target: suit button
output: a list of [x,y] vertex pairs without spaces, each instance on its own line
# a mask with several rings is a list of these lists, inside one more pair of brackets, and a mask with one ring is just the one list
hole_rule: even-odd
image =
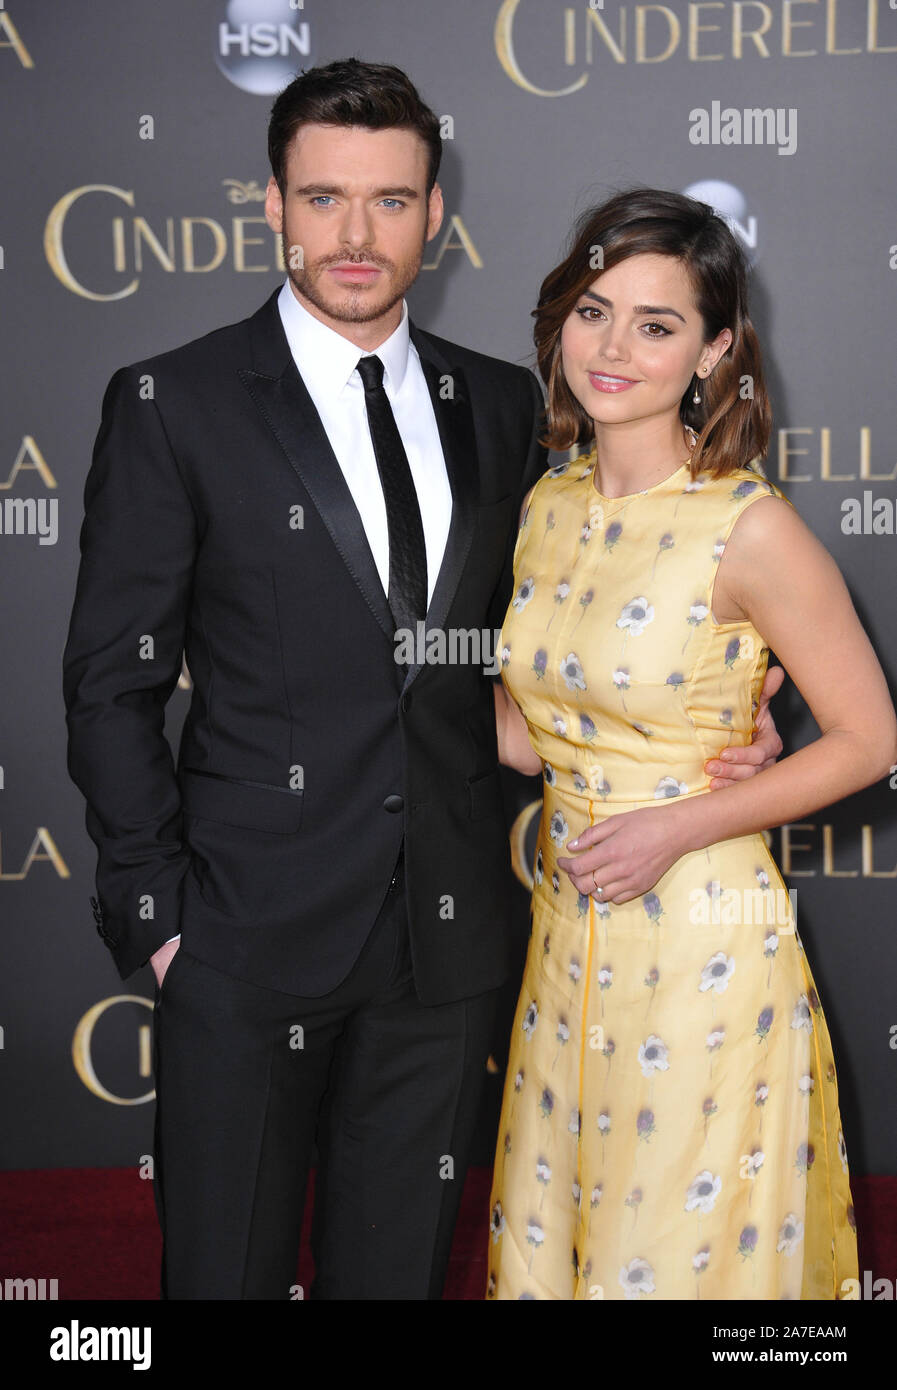
[[383,808],[390,813],[398,813],[402,811],[404,805],[403,796],[396,794],[392,794],[387,796],[383,803]]

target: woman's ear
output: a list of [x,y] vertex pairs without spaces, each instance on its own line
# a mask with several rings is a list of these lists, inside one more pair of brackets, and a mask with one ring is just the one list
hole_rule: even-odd
[[709,375],[734,341],[730,328],[723,328],[712,343],[707,344],[702,352],[698,365],[705,375]]

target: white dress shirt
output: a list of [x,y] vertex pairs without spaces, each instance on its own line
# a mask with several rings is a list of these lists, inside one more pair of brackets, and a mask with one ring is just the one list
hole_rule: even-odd
[[[363,386],[356,367],[360,357],[368,354],[309,313],[296,297],[286,279],[278,299],[279,311],[294,361],[314,403],[361,518],[384,592],[388,594],[389,554],[386,506],[367,419]],[[407,304],[404,300],[401,323],[375,351],[384,365],[383,382],[407,456],[421,514],[426,549],[428,606],[431,600],[446,544],[452,511],[452,496],[432,402],[417,351],[410,339]]]
[[417,496],[426,547],[428,606],[431,600],[446,544],[452,511],[452,497],[433,406],[417,350],[410,339],[407,302],[403,301],[401,321],[390,337],[369,354],[312,315],[296,297],[287,278],[278,299],[278,307],[294,361],[314,403],[357,508],[385,593],[388,592],[389,555],[386,507],[367,420],[363,385],[355,366],[362,355],[377,355],[384,366],[383,383],[406,453]]

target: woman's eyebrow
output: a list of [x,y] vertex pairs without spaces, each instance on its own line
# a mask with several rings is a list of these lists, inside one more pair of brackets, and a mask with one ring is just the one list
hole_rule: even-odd
[[[635,305],[632,312],[638,315],[642,314],[669,315],[677,317],[685,324],[685,318],[677,311],[671,307],[644,305]],[[583,293],[585,297],[608,307],[613,307],[613,302],[607,298],[588,290]]]

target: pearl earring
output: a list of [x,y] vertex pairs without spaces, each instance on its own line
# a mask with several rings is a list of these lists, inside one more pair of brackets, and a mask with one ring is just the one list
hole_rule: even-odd
[[693,397],[693,403],[698,406],[701,402],[701,397],[698,391],[696,382],[695,391]]

